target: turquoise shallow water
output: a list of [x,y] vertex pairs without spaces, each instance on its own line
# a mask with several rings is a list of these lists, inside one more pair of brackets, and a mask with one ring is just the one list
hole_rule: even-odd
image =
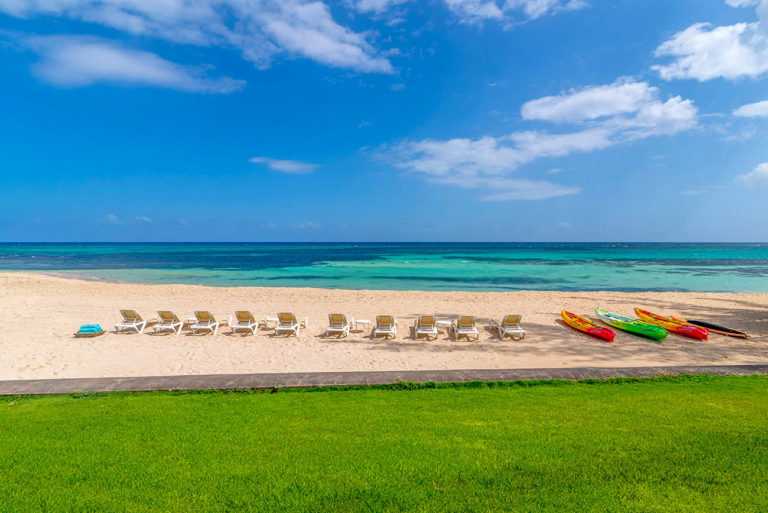
[[501,291],[508,290],[575,290],[768,292],[768,244],[520,243],[494,244],[469,243],[333,244],[126,244],[0,244],[0,270],[52,272],[101,280],[149,283],[182,283],[221,286],[285,286],[352,289]]

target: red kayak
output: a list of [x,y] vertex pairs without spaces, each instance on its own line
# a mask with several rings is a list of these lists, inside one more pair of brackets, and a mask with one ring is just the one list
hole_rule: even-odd
[[561,312],[561,316],[564,322],[570,326],[578,330],[613,343],[616,333],[612,330],[599,325],[584,317],[579,316],[571,312],[563,310]]
[[708,330],[704,328],[683,322],[670,317],[661,316],[639,308],[635,308],[635,313],[643,320],[661,326],[671,332],[701,340],[708,340]]

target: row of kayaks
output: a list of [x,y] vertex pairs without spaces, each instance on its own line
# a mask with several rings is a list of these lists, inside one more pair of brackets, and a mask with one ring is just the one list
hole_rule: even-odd
[[[656,340],[661,340],[668,336],[670,332],[700,340],[707,340],[710,332],[740,338],[748,338],[747,333],[704,321],[689,320],[673,316],[667,317],[638,308],[634,308],[638,319],[627,317],[597,308],[596,315],[603,323],[617,329]],[[616,332],[591,320],[563,309],[561,316],[564,322],[571,327],[599,338],[613,342]]]

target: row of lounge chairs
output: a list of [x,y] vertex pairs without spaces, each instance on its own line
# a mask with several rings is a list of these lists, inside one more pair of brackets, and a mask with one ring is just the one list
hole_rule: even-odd
[[[521,339],[525,337],[526,331],[519,325],[522,319],[522,315],[505,315],[500,322],[489,318],[489,329],[498,333],[499,338],[503,340],[507,336],[513,338]],[[473,316],[462,315],[458,319],[451,321],[448,330],[453,333],[453,338],[457,340],[461,336],[465,336],[468,338],[475,336],[475,340],[479,339],[479,332],[476,326],[476,318]],[[416,337],[421,335],[438,337],[439,323],[434,315],[419,315],[414,323],[414,333]]]
[[[250,332],[255,335],[260,325],[267,325],[269,321],[275,321],[275,334],[300,335],[300,330],[308,328],[308,317],[300,322],[292,312],[280,312],[276,318],[258,321],[250,311],[238,311],[226,321],[217,321],[211,311],[195,311],[195,318],[184,322],[172,311],[158,311],[158,318],[147,322],[134,310],[120,310],[124,320],[114,325],[117,332],[135,331],[140,334],[149,326],[156,332],[173,332],[178,335],[186,325],[193,333],[209,332],[215,336],[222,325],[228,325],[233,333]],[[480,334],[476,326],[476,317],[464,315],[453,321],[438,321],[435,315],[418,315],[414,322],[414,336],[438,337],[439,330],[441,323],[457,339],[462,336],[478,339]],[[521,315],[505,315],[500,323],[489,318],[489,329],[497,332],[500,339],[507,337],[522,339],[526,333],[520,325]],[[326,335],[349,336],[355,320],[349,320],[345,314],[330,314]],[[397,322],[393,315],[378,315],[372,331],[372,337],[384,336],[388,338],[397,336]]]
[[[144,320],[136,310],[120,310],[123,320],[115,325],[116,331],[121,332],[135,331],[140,334],[149,326],[156,332],[173,332],[178,335],[186,325],[192,332],[210,332],[215,336],[221,325],[226,324],[235,332],[248,330],[254,335],[260,324],[265,324],[265,321],[257,321],[251,311],[236,311],[234,318],[230,317],[227,321],[218,321],[210,311],[194,311],[195,319],[183,321],[172,311],[157,311],[158,318],[150,321]],[[302,322],[298,321],[293,313],[279,313],[277,320],[277,325],[275,329],[277,333],[289,332],[298,336],[301,328],[306,328],[308,318]]]

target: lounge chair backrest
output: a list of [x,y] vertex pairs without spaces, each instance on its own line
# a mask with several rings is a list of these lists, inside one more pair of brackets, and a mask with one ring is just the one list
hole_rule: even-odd
[[235,314],[237,321],[241,323],[252,323],[256,321],[253,315],[250,311],[236,311]]
[[139,315],[137,311],[133,310],[120,310],[122,316],[125,322],[141,322],[142,320],[141,316]]
[[394,325],[394,319],[392,315],[377,315],[376,320],[377,326],[378,328],[391,329]]
[[425,328],[433,328],[435,325],[435,319],[434,315],[420,315],[418,318],[418,323],[420,327]]
[[470,328],[474,327],[475,323],[475,317],[473,316],[462,315],[457,322],[457,325],[461,328]]
[[195,317],[199,323],[212,323],[216,321],[210,311],[195,311]]
[[504,318],[501,323],[503,327],[518,325],[520,323],[522,316],[520,315],[513,315],[509,314],[504,316]]
[[294,314],[290,312],[284,312],[282,313],[278,313],[278,318],[281,325],[293,325],[297,324],[296,318]]
[[341,327],[347,325],[347,320],[345,314],[329,314],[329,325],[336,327]]
[[179,319],[173,311],[159,311],[157,312],[162,322],[167,323],[172,323],[179,322]]

